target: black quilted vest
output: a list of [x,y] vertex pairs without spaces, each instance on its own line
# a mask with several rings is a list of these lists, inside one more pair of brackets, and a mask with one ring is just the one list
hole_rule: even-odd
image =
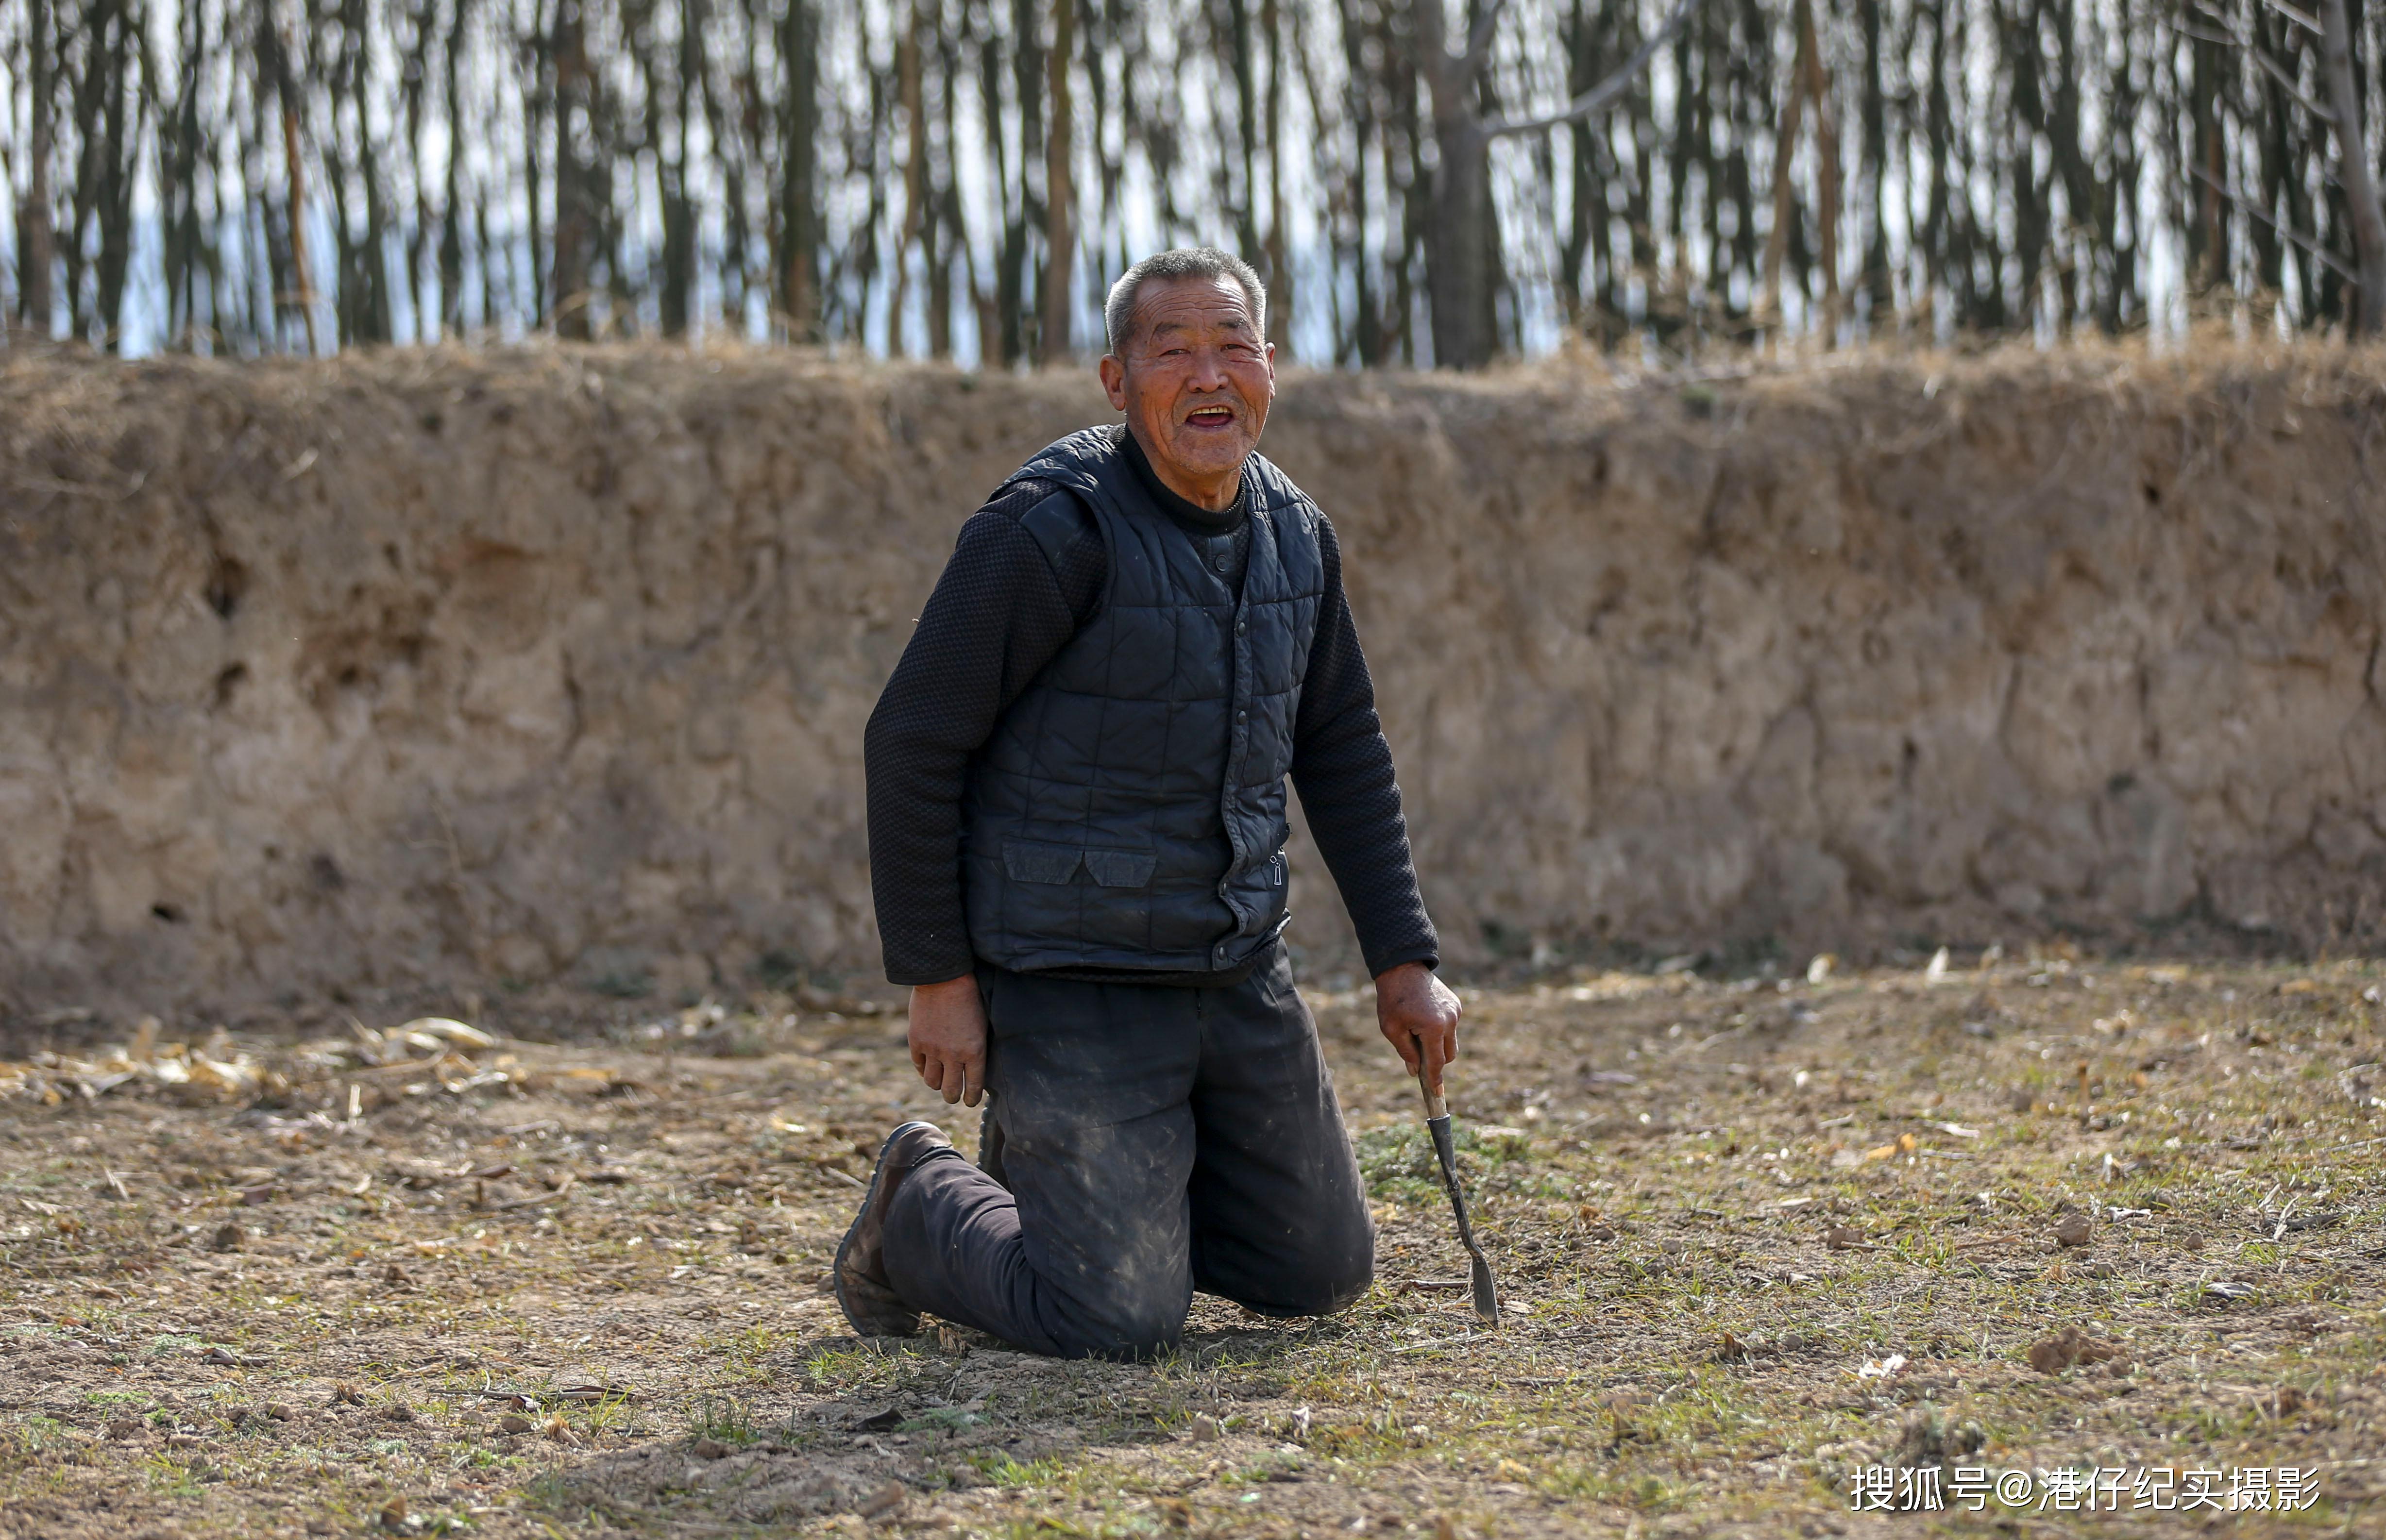
[[1316,506],[1274,466],[1253,454],[1243,470],[1251,539],[1239,598],[1205,560],[1200,544],[1154,505],[1124,455],[1122,427],[1082,431],[1046,448],[1012,476],[1059,482],[1090,508],[1108,551],[1108,582],[1099,609],[1005,713],[973,764],[964,801],[963,878],[971,942],[980,958],[1015,971],[1073,967],[1199,972],[1233,968],[1272,942],[1286,922],[1286,777],[1292,761],[1294,723],[1324,590]]

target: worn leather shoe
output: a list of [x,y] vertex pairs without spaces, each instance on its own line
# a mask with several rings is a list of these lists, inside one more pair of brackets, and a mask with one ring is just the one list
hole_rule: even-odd
[[903,1302],[891,1286],[884,1269],[883,1242],[885,1218],[899,1181],[915,1164],[932,1151],[951,1148],[949,1140],[936,1124],[915,1120],[894,1128],[883,1145],[861,1208],[837,1250],[834,1269],[834,1287],[839,1304],[855,1331],[862,1336],[909,1336],[918,1334],[920,1313]]

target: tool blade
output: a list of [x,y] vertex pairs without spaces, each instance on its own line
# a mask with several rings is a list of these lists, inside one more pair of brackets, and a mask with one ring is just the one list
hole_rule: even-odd
[[1459,1183],[1450,1121],[1447,1114],[1428,1119],[1427,1123],[1462,1242],[1470,1256],[1472,1305],[1476,1315],[1488,1325],[1498,1325],[1500,1319],[1497,1287],[1487,1258],[1474,1234],[1463,1194]]
[[1496,1286],[1487,1259],[1478,1252],[1472,1257],[1472,1298],[1475,1313],[1489,1326],[1500,1325],[1500,1308]]

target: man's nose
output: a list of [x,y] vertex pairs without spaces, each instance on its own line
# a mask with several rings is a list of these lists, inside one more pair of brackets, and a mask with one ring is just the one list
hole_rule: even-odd
[[1223,356],[1216,351],[1204,349],[1197,352],[1188,383],[1189,389],[1204,392],[1222,392],[1229,388],[1230,381]]

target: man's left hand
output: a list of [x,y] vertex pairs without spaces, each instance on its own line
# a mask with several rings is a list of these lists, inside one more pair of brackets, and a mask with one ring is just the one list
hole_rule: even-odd
[[1422,1069],[1427,1090],[1440,1095],[1443,1068],[1457,1057],[1457,1028],[1463,1010],[1457,996],[1423,963],[1408,963],[1391,969],[1375,978],[1377,1018],[1382,1033],[1396,1049],[1413,1076]]

